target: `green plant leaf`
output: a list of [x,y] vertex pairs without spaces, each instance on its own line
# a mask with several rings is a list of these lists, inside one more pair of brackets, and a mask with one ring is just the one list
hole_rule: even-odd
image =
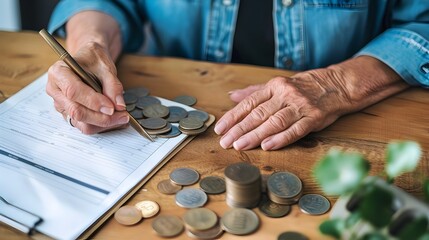
[[377,232],[371,232],[373,233],[368,233],[364,235],[361,239],[362,240],[387,240],[388,238],[382,234]]
[[417,239],[422,236],[426,232],[428,225],[428,220],[426,216],[422,216],[414,220],[410,223],[405,226],[401,231],[397,237],[401,240],[408,240]]
[[382,188],[373,185],[368,187],[368,191],[364,197],[361,204],[359,206],[358,210],[361,214],[362,218],[366,220],[376,228],[381,228],[388,225],[394,213],[393,198],[392,193]]
[[426,179],[424,183],[423,190],[425,198],[426,201],[429,202],[429,179]]
[[329,219],[325,221],[319,226],[321,233],[334,237],[337,239],[338,239],[341,237],[341,233],[344,231],[345,227],[345,223],[343,219]]
[[417,166],[420,159],[421,154],[421,150],[419,144],[415,142],[409,141],[404,141],[402,142],[389,143],[387,149],[387,158],[386,173],[390,179],[392,179],[402,174],[403,173],[413,171]]
[[350,228],[356,224],[361,218],[361,215],[359,211],[356,211],[352,213],[345,219],[345,226],[346,228]]
[[420,240],[429,240],[429,232],[427,232],[418,239]]
[[337,149],[331,149],[326,156],[321,159],[315,166],[313,174],[325,193],[329,195],[339,195],[348,193],[354,190],[360,183],[367,174],[369,170],[369,163],[358,153],[348,153],[342,152]]

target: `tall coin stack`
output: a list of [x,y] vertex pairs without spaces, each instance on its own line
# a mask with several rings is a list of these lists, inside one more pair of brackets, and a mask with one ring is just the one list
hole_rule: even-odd
[[260,200],[261,196],[261,176],[260,171],[257,167],[247,163],[240,162],[240,163],[231,164],[226,168],[224,172],[225,176],[226,188],[226,201],[227,205],[233,208],[253,208],[257,206]]
[[302,194],[303,189],[301,180],[295,175],[289,172],[276,172],[269,176],[267,182],[268,196],[271,201],[279,204],[290,205],[295,204],[300,198]]

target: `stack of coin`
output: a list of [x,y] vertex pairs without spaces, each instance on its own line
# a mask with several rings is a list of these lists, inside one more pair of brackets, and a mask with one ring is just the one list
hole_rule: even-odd
[[296,203],[299,199],[302,194],[303,189],[301,180],[295,175],[289,172],[277,172],[268,177],[267,184],[267,190],[270,200],[276,203],[280,204],[291,205]]
[[138,121],[146,130],[150,135],[157,135],[169,132],[172,128],[172,125],[164,119],[162,118],[156,117],[158,118],[149,118],[138,120]]
[[260,222],[258,217],[255,212],[249,209],[243,208],[233,208],[222,215],[221,221],[221,225],[224,230],[229,233],[236,235],[246,235],[254,232],[259,226]]
[[187,211],[184,215],[183,218],[185,225],[186,231],[188,236],[192,238],[203,239],[214,239],[219,237],[223,232],[222,228],[221,228],[218,220],[218,216],[211,210],[206,208],[196,208]]
[[179,130],[183,133],[189,135],[196,135],[206,131],[207,130],[207,126],[205,125],[203,121],[195,117],[187,117],[185,118],[180,120],[179,123]]
[[226,202],[228,206],[235,208],[252,208],[257,206],[260,200],[261,192],[261,176],[260,172],[258,168],[250,164],[241,162],[229,165],[224,171],[226,182]]

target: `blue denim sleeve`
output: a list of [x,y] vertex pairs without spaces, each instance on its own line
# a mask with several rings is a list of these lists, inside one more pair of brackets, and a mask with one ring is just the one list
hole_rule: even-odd
[[421,86],[429,89],[429,5],[427,0],[406,1],[400,5],[393,8],[393,17],[392,28],[388,29],[363,48],[357,55],[368,55],[376,58],[382,61],[394,70],[409,84],[415,86]]
[[57,5],[51,17],[48,27],[48,31],[59,36],[64,37],[66,36],[65,27],[66,22],[74,15],[81,11],[90,10],[99,11],[107,14],[113,17],[117,21],[121,31],[121,35],[123,50],[130,52],[138,50],[140,48],[143,41],[143,30],[142,16],[139,16],[138,8],[136,5],[135,1],[129,0],[117,0],[113,1],[107,0],[95,0],[91,1],[85,0],[62,0]]

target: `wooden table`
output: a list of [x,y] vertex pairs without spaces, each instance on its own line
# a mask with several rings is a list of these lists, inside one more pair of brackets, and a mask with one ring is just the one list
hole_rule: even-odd
[[[186,210],[175,205],[174,197],[161,194],[156,190],[157,182],[168,178],[168,174],[175,168],[185,166],[195,168],[203,176],[214,175],[223,176],[223,170],[228,164],[241,161],[251,163],[259,167],[263,174],[285,170],[295,173],[303,180],[305,193],[322,193],[313,179],[311,170],[315,162],[333,146],[339,146],[347,150],[359,150],[372,163],[371,174],[380,173],[383,169],[386,143],[393,139],[406,139],[418,141],[424,150],[423,158],[419,167],[418,174],[407,174],[397,179],[396,184],[418,197],[422,196],[422,178],[429,175],[428,157],[429,141],[429,91],[417,88],[412,88],[381,102],[360,112],[343,117],[323,131],[310,135],[298,142],[281,150],[269,152],[258,149],[240,152],[232,149],[226,150],[222,149],[219,144],[220,137],[215,134],[212,125],[205,134],[198,136],[182,150],[167,164],[129,200],[128,205],[145,199],[154,200],[160,204],[162,214],[183,215]],[[198,100],[195,107],[211,113],[218,119],[228,110],[235,105],[229,100],[227,92],[233,89],[242,88],[250,84],[263,83],[275,76],[280,75],[288,76],[293,73],[276,69],[228,64],[217,64],[169,58],[144,57],[133,55],[124,55],[118,63],[119,78],[123,81],[125,88],[144,86],[150,89],[152,95],[170,99],[183,94],[195,96]],[[0,32],[0,101],[5,100],[48,70],[49,66],[56,61],[57,57],[36,32],[22,32],[18,33]],[[277,219],[266,217],[255,209],[261,220],[261,225],[257,232],[248,237],[254,239],[276,239],[281,232],[290,230],[302,232],[312,239],[324,239],[317,229],[321,221],[328,218],[328,214],[316,217],[304,215],[295,204],[287,217]],[[99,239],[157,239],[156,235],[151,228],[152,219],[147,219],[132,227],[121,226],[111,218],[92,237]],[[210,196],[207,206],[221,216],[228,208],[225,202],[225,194]],[[26,239],[27,237],[0,224],[0,239]],[[242,239],[240,237],[225,233],[221,239]],[[187,234],[183,233],[175,239],[187,239]],[[333,204],[336,198],[330,198]]]

